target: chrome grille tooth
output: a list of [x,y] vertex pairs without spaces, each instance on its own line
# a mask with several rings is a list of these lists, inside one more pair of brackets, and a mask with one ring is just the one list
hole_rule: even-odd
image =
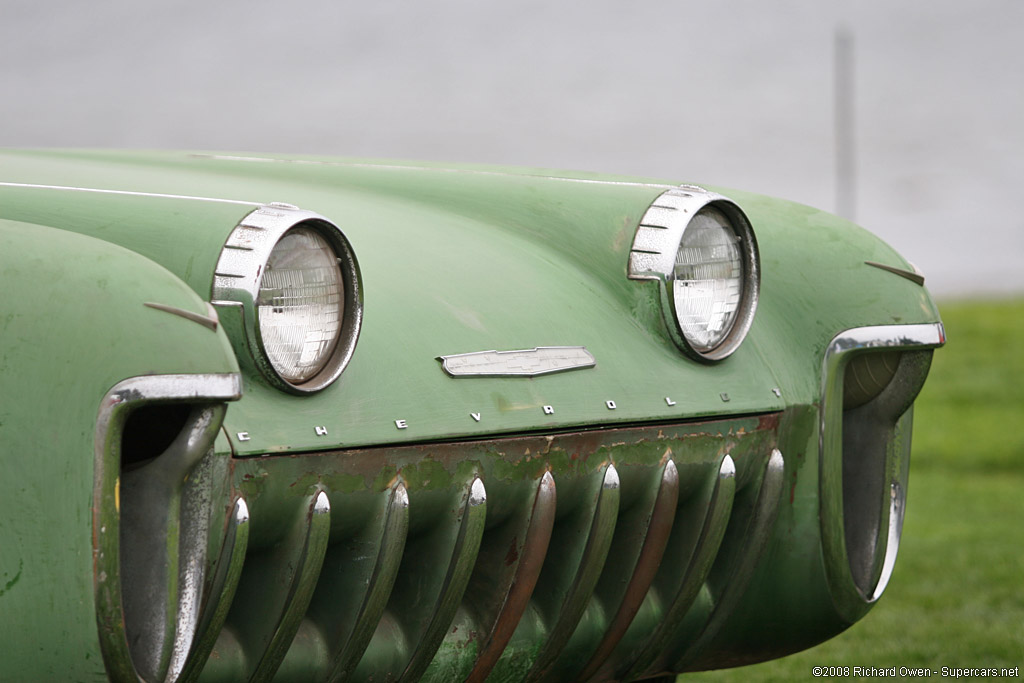
[[[326,550],[330,528],[330,505],[326,492],[318,490],[305,499],[289,533],[281,543],[267,551],[249,557],[224,629],[231,631],[228,640],[237,639],[245,654],[245,679],[252,681],[267,681],[274,676],[298,630],[313,594]],[[263,618],[267,613],[275,616],[270,620]]]
[[[321,625],[333,654],[327,681],[345,681],[350,678],[367,647],[380,620],[392,591],[405,548],[409,523],[409,496],[405,483],[399,482],[387,493],[387,501],[380,530],[372,529],[373,534],[377,532],[375,561],[367,574],[362,574],[348,556],[332,548],[329,552],[310,614],[311,618]],[[347,604],[339,604],[339,599],[358,605],[351,619],[347,619]],[[344,581],[333,582],[331,569],[339,578],[344,577]],[[331,594],[339,586],[347,595]],[[360,585],[364,590],[349,590]],[[338,557],[330,558],[336,552]]]
[[426,670],[458,612],[478,552],[487,510],[487,493],[480,475],[474,473],[472,479],[458,489],[425,487],[419,484],[409,486],[409,535],[386,607],[362,656],[351,675],[358,680],[368,679],[393,681],[417,679]]
[[[527,680],[541,680],[549,674],[549,670],[574,632],[593,594],[604,566],[615,530],[620,500],[620,481],[618,472],[613,464],[609,464],[604,471],[594,504],[590,508],[593,512],[584,545],[574,566],[567,566],[561,571],[555,570],[559,584],[567,578],[569,582],[556,588],[545,596],[539,596],[542,610],[548,612],[544,616],[548,625],[548,636],[527,676]],[[542,588],[547,576],[542,572],[538,588]],[[560,594],[561,598],[554,606],[549,602]],[[549,561],[556,556],[548,555]]]
[[[523,519],[504,524],[499,530],[489,531],[485,541],[492,552],[482,550],[467,592],[477,605],[476,611],[481,615],[481,625],[490,625],[481,646],[472,670],[466,680],[467,683],[483,683],[499,660],[527,608],[540,574],[548,549],[554,523],[557,498],[555,480],[549,471],[545,471],[537,485],[527,512]],[[515,560],[507,560],[514,554]]]
[[[230,609],[241,575],[248,543],[249,525],[249,510],[244,498],[238,497],[229,516],[224,542],[216,567],[215,574],[204,592],[203,602],[197,623],[196,636],[186,659],[182,664],[181,673],[177,680],[187,683],[197,680],[213,648]],[[172,673],[177,663],[172,661]]]
[[702,629],[696,634],[687,634],[685,648],[672,665],[672,671],[683,671],[688,664],[704,654],[717,635],[721,627],[733,613],[744,593],[766,547],[774,525],[784,484],[784,459],[779,449],[773,449],[761,476],[755,500],[743,514],[734,516],[735,536],[731,527],[708,581],[714,601],[712,609]]
[[669,605],[658,627],[638,652],[622,653],[622,664],[617,678],[628,680],[647,672],[673,636],[696,599],[710,572],[718,553],[730,519],[736,491],[735,464],[730,456],[725,455],[702,490],[678,507],[674,528],[669,543],[669,553],[677,554],[664,563],[652,586]]
[[657,573],[674,524],[679,496],[679,474],[673,460],[669,457],[662,468],[654,471],[657,475],[647,486],[646,497],[618,520],[619,529],[613,542],[612,553],[621,569],[607,568],[598,585],[596,597],[602,602],[608,612],[615,611],[603,635],[576,681],[590,680],[610,656],[626,632],[640,608]]
[[438,593],[437,601],[426,624],[422,624],[421,635],[399,681],[414,681],[420,678],[429,665],[457,611],[469,581],[479,548],[484,528],[486,513],[486,491],[482,479],[478,476],[470,483],[462,511],[457,538],[452,549],[446,575]]

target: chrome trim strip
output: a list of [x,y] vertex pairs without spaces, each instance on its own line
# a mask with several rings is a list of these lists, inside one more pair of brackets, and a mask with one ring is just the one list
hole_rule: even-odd
[[367,169],[372,170],[388,170],[430,172],[515,178],[531,178],[572,183],[611,186],[644,187],[659,189],[673,189],[676,185],[630,181],[618,181],[551,176],[535,174],[520,174],[497,171],[470,169],[428,167],[423,166],[392,164],[381,164],[319,160],[268,158],[226,155],[192,154],[191,157],[210,160],[261,163],[278,163]]
[[900,276],[915,283],[920,286],[924,286],[925,280],[924,275],[915,271],[911,271],[877,262],[871,261],[864,261],[865,264]]
[[40,189],[83,192],[153,198],[159,198],[189,200],[249,206],[260,206],[261,202],[217,198],[197,196],[169,194],[81,187],[7,182],[0,182],[0,187],[8,187],[24,189]]
[[885,553],[883,559],[881,574],[871,598],[872,602],[877,600],[883,593],[892,575],[898,551],[903,525],[905,513],[905,495],[899,482],[893,482],[890,488],[890,502]]
[[531,377],[593,367],[596,365],[596,358],[583,346],[552,346],[521,350],[499,351],[493,350],[441,356],[437,360],[441,361],[443,370],[451,377]]
[[[869,595],[862,593],[853,580],[847,553],[844,520],[842,472],[843,448],[842,423],[842,382],[847,362],[857,352],[874,349],[899,350],[923,350],[941,347],[945,342],[945,331],[941,322],[920,324],[871,326],[845,330],[834,337],[826,349],[822,363],[821,394],[819,413],[819,498],[823,554],[826,572],[833,601],[840,615],[852,622],[861,616],[880,596],[891,573],[898,547],[901,525],[885,522],[888,536],[882,561],[888,572]],[[889,511],[895,511],[902,520],[902,503],[878,501]]]
[[176,307],[158,303],[150,302],[144,302],[144,306],[172,314],[200,324],[215,332],[219,324],[219,320],[215,309],[211,304],[206,303],[208,315],[204,315]]
[[126,404],[143,401],[188,400],[231,401],[241,399],[241,377],[235,373],[222,374],[192,374],[146,375],[129,378],[120,382],[110,389],[102,400],[97,421],[97,447],[101,447],[101,437],[108,436],[106,432],[113,420]]
[[[353,249],[341,229],[323,216],[282,203],[272,203],[261,206],[243,218],[228,237],[217,261],[211,295],[211,303],[222,310],[223,321],[239,356],[251,359],[257,370],[275,387],[299,395],[317,392],[331,385],[341,374],[351,359],[359,336],[363,314],[363,297],[360,271]],[[301,224],[314,229],[330,242],[337,256],[344,284],[344,304],[340,335],[332,357],[318,374],[302,384],[292,384],[278,374],[267,356],[260,329],[258,311],[256,305],[264,268],[274,247],[287,231]]]

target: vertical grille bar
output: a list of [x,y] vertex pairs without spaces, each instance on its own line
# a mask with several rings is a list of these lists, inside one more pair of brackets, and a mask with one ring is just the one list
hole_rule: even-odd
[[307,518],[307,530],[303,550],[297,561],[294,575],[283,611],[262,658],[250,677],[252,683],[271,680],[298,629],[312,596],[326,551],[330,526],[330,506],[327,494],[321,490],[314,495]]
[[606,469],[593,513],[592,521],[582,554],[563,599],[549,627],[547,637],[527,677],[528,680],[538,680],[544,677],[570,638],[580,620],[593,593],[604,566],[614,533],[619,508],[620,492],[620,482],[618,472],[613,464],[609,464]]
[[[365,590],[351,595],[330,595],[337,586],[332,582],[326,566],[322,574],[322,580],[311,607],[310,616],[327,634],[327,641],[334,654],[327,681],[344,681],[350,678],[370,641],[385,609],[398,572],[407,537],[409,521],[409,496],[404,483],[400,482],[390,492],[381,531],[377,543],[375,562],[367,573],[359,574],[361,567],[346,554],[333,559],[332,568],[349,575],[342,585],[345,594],[352,585],[365,586]],[[352,612],[346,609],[347,604],[339,604],[339,598],[350,604],[358,604],[358,609]]]
[[204,608],[198,619],[195,639],[187,659],[183,664],[180,680],[187,683],[197,680],[214,646],[228,613],[239,582],[248,542],[249,524],[249,511],[244,499],[239,497],[233,506],[228,521],[224,544],[212,579],[204,592],[203,601]]
[[476,559],[484,527],[487,493],[481,478],[475,473],[460,489],[424,487],[422,479],[407,484],[409,493],[409,535],[386,607],[369,643],[352,676],[358,680],[394,681],[420,677],[430,663],[458,609]]
[[[594,675],[611,654],[624,635],[641,606],[656,575],[673,527],[679,496],[679,479],[674,460],[668,459],[659,476],[657,494],[652,506],[638,511],[636,523],[647,526],[643,530],[626,529],[626,537],[638,537],[642,539],[642,545],[627,584],[614,580],[609,581],[608,594],[603,595],[605,604],[611,606],[618,603],[618,609],[588,663],[577,677],[578,681],[588,680]],[[605,583],[603,579],[599,587],[599,593]]]
[[330,524],[330,507],[327,494],[321,490],[306,498],[290,531],[282,543],[268,551],[247,559],[246,568],[228,617],[226,640],[222,637],[215,650],[237,639],[244,654],[245,680],[262,681],[272,679],[297,631],[312,596],[326,550]]
[[668,558],[655,580],[655,589],[662,595],[671,599],[661,623],[638,654],[627,653],[624,660],[633,664],[618,678],[633,679],[650,667],[674,634],[695,600],[711,569],[718,552],[730,518],[735,495],[735,464],[730,456],[726,454],[703,492],[694,496],[678,509],[674,531],[670,540],[670,555],[677,556]]
[[763,473],[756,499],[746,519],[739,520],[743,528],[737,529],[735,542],[720,555],[714,568],[717,591],[712,611],[698,636],[689,641],[681,657],[677,658],[672,670],[681,671],[687,662],[707,648],[725,622],[733,612],[747,587],[771,534],[784,484],[784,460],[780,451],[774,448]]
[[482,537],[486,513],[486,491],[481,479],[477,477],[472,482],[463,512],[458,538],[451,555],[451,561],[431,619],[426,626],[405,670],[399,681],[415,681],[423,674],[441,643],[445,633],[455,615],[469,580]]
[[[556,501],[556,488],[555,481],[550,472],[545,472],[538,485],[522,542],[518,544],[514,528],[511,539],[502,538],[499,542],[498,566],[478,566],[485,579],[499,572],[501,577],[490,590],[504,593],[503,598],[495,604],[496,611],[482,610],[481,623],[493,625],[482,646],[466,683],[483,683],[501,656],[529,604],[529,600],[539,577],[548,549],[555,517]],[[506,544],[510,548],[503,558],[500,551]],[[514,552],[517,557],[510,562],[506,559]]]

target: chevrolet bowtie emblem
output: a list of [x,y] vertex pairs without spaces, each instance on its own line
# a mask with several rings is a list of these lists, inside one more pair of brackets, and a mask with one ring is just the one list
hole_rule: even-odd
[[596,363],[594,356],[581,346],[567,346],[565,347],[539,347],[532,349],[505,351],[485,351],[445,356],[438,358],[442,363],[443,370],[452,377],[467,377],[478,376],[501,377],[534,376],[590,367],[594,367]]

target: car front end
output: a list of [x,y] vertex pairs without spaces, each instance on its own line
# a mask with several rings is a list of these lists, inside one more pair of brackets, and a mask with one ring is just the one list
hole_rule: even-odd
[[53,678],[147,681],[637,680],[758,662],[813,646],[852,625],[880,598],[894,566],[906,503],[913,405],[944,332],[937,311],[913,266],[868,232],[825,212],[753,194],[652,180],[510,168],[208,154],[10,152],[0,157],[0,256],[13,301],[0,344],[8,360],[0,428],[12,471],[0,546],[0,576],[26,576],[0,593],[0,627],[13,649],[0,671]]

